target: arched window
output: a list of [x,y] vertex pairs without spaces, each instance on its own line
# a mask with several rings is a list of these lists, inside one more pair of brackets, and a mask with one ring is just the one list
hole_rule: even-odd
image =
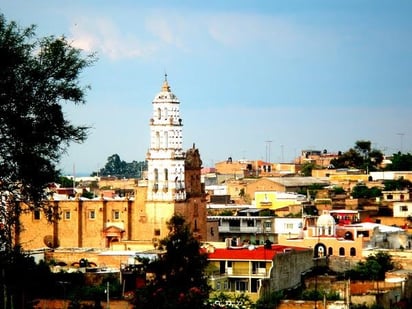
[[341,256],[345,256],[345,249],[342,247],[340,247],[339,250],[339,255]]
[[328,249],[328,254],[329,256],[333,255],[333,249],[334,248],[330,247]]
[[351,249],[350,247],[350,256],[356,256],[356,248],[352,247]]
[[156,167],[154,170],[154,179],[157,184],[158,181],[158,170]]
[[168,140],[168,133],[166,130],[164,133],[164,148],[168,148],[169,147],[168,144],[169,143]]
[[167,119],[168,115],[168,110],[166,106],[164,109],[164,118]]
[[159,121],[161,118],[161,110],[159,107],[157,110],[157,114]]
[[160,133],[157,131],[155,134],[155,148],[160,148]]
[[168,181],[168,170],[166,167],[164,170],[164,175],[165,181]]

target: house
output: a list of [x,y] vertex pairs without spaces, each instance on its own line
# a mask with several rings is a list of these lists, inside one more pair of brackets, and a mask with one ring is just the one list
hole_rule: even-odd
[[314,249],[314,258],[324,257],[326,256],[330,259],[334,257],[342,258],[352,260],[361,260],[363,256],[363,251],[374,248],[397,249],[407,247],[407,236],[405,231],[398,227],[389,226],[370,222],[360,222],[358,214],[354,211],[337,210],[335,211],[324,211],[322,215],[318,216],[304,216],[302,219],[301,231],[299,237],[293,237],[290,235],[277,235],[278,243],[283,245],[309,247]]
[[313,250],[308,248],[280,245],[268,242],[264,245],[256,246],[247,244],[239,246],[231,246],[230,242],[226,248],[216,248],[212,246],[206,248],[210,263],[208,272],[209,284],[216,292],[243,292],[255,300],[265,291],[278,291],[296,287],[300,285],[302,274],[310,270],[313,266]]
[[246,208],[244,209],[240,209],[236,211],[236,215],[231,216],[223,215],[214,216],[208,215],[208,221],[218,221],[218,235],[220,242],[230,238],[235,238],[238,242],[242,243],[246,242],[256,244],[263,244],[268,239],[273,242],[275,242],[274,217],[273,212],[267,209]]

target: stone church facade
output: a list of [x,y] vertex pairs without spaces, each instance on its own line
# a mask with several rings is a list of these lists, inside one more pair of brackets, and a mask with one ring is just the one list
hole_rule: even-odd
[[153,115],[150,121],[150,147],[147,153],[148,169],[148,178],[138,182],[135,188],[133,197],[128,197],[113,199],[102,197],[98,199],[89,200],[78,197],[71,200],[50,200],[54,210],[61,218],[53,222],[48,222],[44,214],[38,211],[23,213],[21,217],[21,233],[15,237],[25,250],[43,248],[110,248],[114,245],[129,250],[136,244],[143,244],[156,246],[160,239],[168,235],[167,223],[174,213],[183,215],[191,228],[195,237],[201,241],[206,239],[206,225],[207,221],[206,206],[206,196],[204,188],[201,182],[201,173],[202,163],[199,150],[194,146],[186,151],[182,149],[183,142],[182,121],[179,110],[180,102],[170,89],[166,76],[161,89],[152,102],[153,110]]

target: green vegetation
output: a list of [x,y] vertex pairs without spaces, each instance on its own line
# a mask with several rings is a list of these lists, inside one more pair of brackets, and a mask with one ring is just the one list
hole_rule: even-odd
[[158,260],[149,263],[145,263],[146,271],[154,275],[154,279],[143,288],[136,290],[136,294],[134,302],[137,308],[143,309],[148,308],[152,309],[159,308],[204,308],[209,295],[210,288],[207,283],[207,279],[204,275],[204,271],[208,264],[207,255],[200,252],[200,244],[193,236],[184,218],[179,215],[175,215],[168,221],[169,235],[161,240],[159,248],[167,250]]
[[345,152],[340,154],[338,158],[331,160],[331,164],[336,168],[354,168],[361,169],[367,171],[375,171],[379,169],[379,167],[383,160],[383,156],[382,152],[376,149],[371,149],[371,141],[361,141],[356,142],[354,147]]
[[350,270],[346,272],[346,276],[350,277],[351,279],[360,280],[384,280],[385,276],[385,272],[393,269],[394,265],[389,254],[385,252],[378,252],[374,254],[367,257],[365,261],[362,261],[357,264],[354,269]]
[[269,293],[266,293],[259,298],[253,308],[260,309],[269,309],[276,308],[277,306],[284,297],[284,295],[282,291],[273,291]]
[[400,179],[394,180],[384,180],[383,185],[384,183],[384,190],[387,191],[403,190],[407,189],[412,188],[412,183],[408,180],[406,180],[402,177],[398,178]]
[[134,161],[128,163],[122,160],[118,154],[114,154],[108,157],[106,165],[98,171],[91,174],[91,176],[110,176],[120,178],[141,178],[143,171],[147,170],[147,161],[138,162]]
[[313,163],[304,163],[301,168],[300,173],[302,176],[306,176],[307,177],[312,175],[312,170],[316,168],[316,165]]
[[391,160],[392,163],[387,166],[385,170],[398,171],[411,171],[412,169],[412,154],[408,153],[407,154],[403,154],[399,152],[399,153],[393,155],[392,159]]
[[47,194],[45,189],[50,182],[57,181],[59,173],[56,166],[72,141],[80,143],[87,138],[88,126],[74,126],[65,116],[62,104],[84,104],[87,87],[80,86],[80,76],[83,70],[92,64],[94,60],[93,55],[83,55],[81,51],[71,46],[65,37],[53,37],[35,38],[35,26],[21,28],[14,22],[8,22],[4,16],[0,13],[0,53],[1,57],[0,72],[0,143],[0,194],[2,198],[2,206],[0,210],[0,218],[3,224],[0,233],[0,261],[0,273],[5,275],[0,276],[0,308],[20,308],[22,299],[30,302],[30,296],[38,286],[28,287],[35,284],[34,278],[23,279],[23,275],[29,274],[16,275],[18,270],[10,271],[16,260],[26,259],[15,245],[13,236],[21,230],[19,219],[23,203],[29,207],[29,211],[42,209],[49,220],[53,219],[52,204],[44,203]]
[[351,194],[353,198],[364,198],[366,199],[378,197],[382,196],[382,190],[376,187],[368,188],[366,185],[362,184],[357,184],[352,190]]
[[236,293],[236,294],[220,292],[211,296],[207,301],[207,308],[213,309],[224,308],[251,308],[255,308],[253,303],[247,295],[243,293]]

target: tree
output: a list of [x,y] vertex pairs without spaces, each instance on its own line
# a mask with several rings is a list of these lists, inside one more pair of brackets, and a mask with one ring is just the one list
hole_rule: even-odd
[[[82,142],[87,138],[88,126],[75,126],[64,117],[62,103],[85,104],[85,93],[88,88],[79,86],[79,78],[82,71],[94,62],[94,55],[83,55],[80,50],[73,48],[64,37],[53,37],[35,38],[35,26],[21,28],[14,22],[8,22],[4,16],[0,14],[0,145],[0,195],[1,200],[0,217],[3,224],[0,232],[1,258],[11,257],[9,253],[13,252],[14,236],[18,236],[20,230],[19,217],[23,211],[42,210],[50,220],[54,218],[51,205],[44,203],[46,195],[45,189],[49,183],[57,180],[59,174],[57,163],[71,142]],[[9,293],[18,292],[17,286],[7,286],[5,291]],[[1,276],[0,289],[4,288],[4,282],[12,282]],[[7,295],[16,302],[14,308],[19,308],[16,295]],[[7,273],[2,262],[0,273]],[[0,307],[7,308],[2,302],[4,297],[0,297]],[[2,289],[1,295],[5,295]]]
[[393,155],[393,157],[391,160],[391,164],[388,165],[386,169],[388,170],[395,171],[411,171],[412,169],[412,154],[408,153],[409,154],[403,154],[399,152],[399,153]]
[[385,280],[385,272],[392,270],[394,267],[390,254],[383,252],[378,252],[368,256],[365,261],[360,261],[362,262],[357,263],[354,269],[348,271],[348,276],[353,279],[364,280]]
[[378,197],[382,196],[382,194],[381,190],[377,187],[368,188],[365,184],[357,184],[357,185],[353,187],[351,194],[353,198],[362,198],[366,199]]
[[384,190],[387,191],[403,190],[412,188],[412,184],[409,180],[405,179],[402,177],[399,178],[395,180],[384,180],[383,182],[384,186]]
[[301,170],[300,172],[302,176],[312,176],[312,170],[317,166],[313,163],[307,162],[309,163],[304,163],[301,168]]
[[93,172],[91,176],[97,176],[95,175],[106,176],[112,176],[122,178],[142,178],[142,170],[147,170],[147,162],[142,161],[142,162],[133,161],[130,163],[123,161],[118,154],[114,154],[107,158],[107,162],[104,168],[102,168],[97,172]]
[[204,272],[208,262],[206,253],[202,253],[200,249],[200,243],[195,239],[190,231],[189,227],[182,216],[175,214],[168,223],[169,235],[160,241],[160,248],[164,248],[166,251],[159,259],[148,264],[146,270],[154,274],[154,279],[143,288],[136,290],[135,304],[137,308],[148,308],[152,309],[157,308],[205,308],[209,293],[209,288]]
[[368,141],[361,140],[356,142],[354,147],[343,153],[339,152],[338,158],[331,160],[331,164],[337,168],[354,168],[363,169],[367,171],[372,171],[378,169],[383,160],[383,155],[381,151],[376,149],[371,149],[371,143],[372,142]]

